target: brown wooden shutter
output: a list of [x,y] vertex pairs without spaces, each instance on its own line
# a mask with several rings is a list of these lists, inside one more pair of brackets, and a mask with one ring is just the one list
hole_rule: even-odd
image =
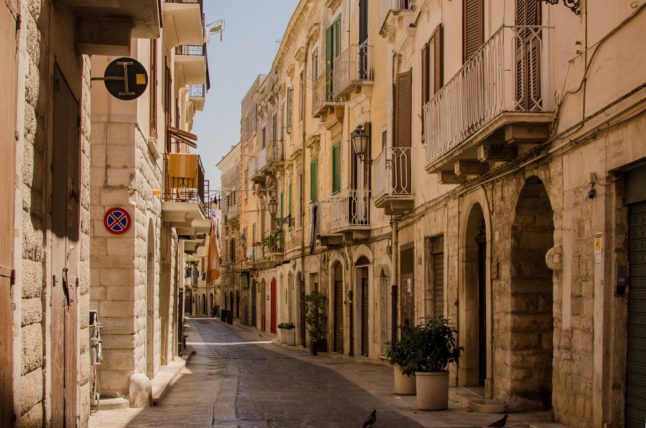
[[[423,113],[425,104],[428,102],[429,98],[429,66],[428,68],[429,60],[429,43],[426,43],[423,48],[421,54],[421,110]],[[422,137],[424,136],[425,132],[423,115],[422,114],[421,123],[421,131]],[[424,137],[421,141],[424,142]]]
[[433,35],[433,47],[432,45],[433,53],[433,89],[432,94],[437,93],[443,85],[443,53],[443,27],[440,23],[436,28]]
[[411,143],[412,107],[412,70],[399,74],[397,80],[397,102],[396,106],[397,114],[397,133],[396,146],[401,147],[411,147]]
[[463,0],[463,61],[465,61],[477,51],[484,42],[484,4],[483,0]]

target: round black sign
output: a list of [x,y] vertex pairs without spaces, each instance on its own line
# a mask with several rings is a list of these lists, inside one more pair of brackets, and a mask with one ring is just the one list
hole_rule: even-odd
[[121,100],[132,100],[137,98],[144,93],[148,84],[148,76],[146,70],[143,65],[134,59],[126,57],[122,57],[111,62],[105,70],[104,80],[106,88],[113,96]]

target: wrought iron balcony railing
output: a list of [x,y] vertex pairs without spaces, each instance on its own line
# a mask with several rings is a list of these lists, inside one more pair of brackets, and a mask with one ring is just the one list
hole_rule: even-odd
[[352,45],[340,54],[334,61],[333,86],[333,93],[336,98],[350,90],[356,85],[367,82],[372,81],[373,77],[373,72],[371,66],[371,54],[372,48],[366,43],[358,45]]
[[209,182],[204,177],[204,169],[200,158],[198,154],[178,153],[170,153],[165,155],[164,160],[164,169],[165,173],[164,190],[162,197],[163,201],[170,202],[185,202],[198,204],[205,214],[208,215],[208,202]]
[[314,86],[312,100],[312,111],[314,117],[318,117],[325,111],[327,107],[340,104],[333,94],[334,72],[324,72],[314,81]]
[[206,44],[203,45],[180,45],[175,48],[175,55],[198,56],[206,56]]
[[267,148],[267,163],[268,167],[272,167],[281,162],[285,161],[284,148],[284,144],[280,141],[273,141]]
[[358,228],[367,228],[370,224],[370,190],[347,190],[339,194],[334,196],[330,199],[331,209],[331,232],[341,231]]
[[494,33],[487,41],[435,95],[424,107],[424,126],[427,131],[426,142],[426,160],[427,168],[459,146],[472,136],[488,126],[503,113],[542,113],[551,112],[553,108],[547,95],[550,91],[550,84],[546,68],[542,66],[543,39],[547,27],[533,26],[504,26]]
[[411,152],[411,147],[385,147],[374,163],[375,167],[374,172],[375,179],[374,184],[375,200],[390,196],[408,196],[412,195]]

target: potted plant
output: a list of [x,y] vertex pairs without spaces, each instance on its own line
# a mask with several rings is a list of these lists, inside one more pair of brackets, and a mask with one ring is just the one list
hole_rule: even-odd
[[302,303],[305,313],[305,319],[309,335],[311,340],[310,347],[310,352],[316,356],[318,351],[324,352],[327,347],[325,341],[326,327],[327,323],[326,304],[327,297],[323,294],[317,291],[313,291],[309,295],[305,295],[304,299]]
[[411,355],[410,342],[412,329],[408,326],[401,327],[401,337],[399,341],[391,342],[387,343],[387,351],[386,355],[391,364],[393,364],[394,382],[394,394],[399,395],[414,395],[416,391],[415,373],[416,367],[412,364]]
[[289,346],[294,346],[295,342],[294,331],[295,327],[294,323],[290,322],[284,323],[285,322],[277,324],[280,331],[280,340],[282,344],[286,344]]
[[456,336],[457,330],[450,325],[449,321],[440,315],[439,317],[426,317],[423,323],[411,329],[410,340],[410,348],[411,352],[409,364],[415,368],[416,390],[417,394],[416,407],[420,410],[442,410],[448,408],[448,363],[458,362],[462,349],[457,344]]

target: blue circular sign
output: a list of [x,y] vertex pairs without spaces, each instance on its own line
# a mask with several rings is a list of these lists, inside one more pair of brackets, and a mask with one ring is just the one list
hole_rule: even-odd
[[131,224],[131,219],[129,213],[123,208],[113,208],[107,211],[104,217],[104,226],[110,233],[118,235],[126,233],[129,229]]

